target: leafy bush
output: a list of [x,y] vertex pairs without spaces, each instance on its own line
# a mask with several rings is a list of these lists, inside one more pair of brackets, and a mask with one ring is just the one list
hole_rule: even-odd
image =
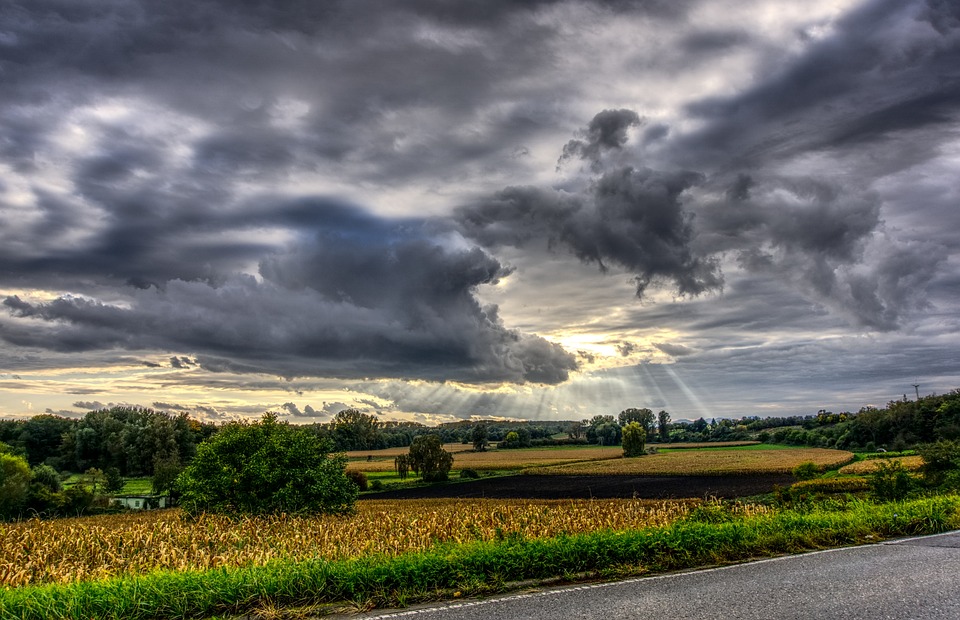
[[797,466],[792,471],[792,475],[800,481],[815,479],[820,473],[818,466],[812,462],[804,462]]
[[28,463],[24,458],[10,454],[0,453],[0,518],[12,518],[20,514],[26,503],[29,489],[33,474]]
[[735,520],[735,517],[729,507],[717,501],[713,501],[696,506],[687,517],[688,521],[696,523],[714,524],[725,523]]
[[461,478],[478,479],[481,475],[475,470],[470,468],[466,468],[461,470],[459,474]]
[[347,470],[346,473],[347,478],[357,486],[360,492],[368,490],[369,486],[368,478],[364,472],[352,470]]
[[196,457],[177,479],[175,484],[183,510],[192,516],[203,512],[217,512],[231,515],[277,513],[351,513],[358,491],[357,486],[345,474],[346,458],[343,454],[331,455],[331,442],[279,421],[275,414],[265,414],[259,423],[235,422],[226,425],[215,435],[198,447]]
[[384,485],[382,481],[378,479],[376,479],[370,482],[370,486],[371,490],[375,491],[379,491],[383,489]]
[[936,443],[921,446],[917,449],[924,462],[920,470],[926,482],[934,486],[945,485],[960,489],[960,448],[960,441],[940,441]]
[[876,470],[869,477],[869,483],[872,497],[876,500],[886,502],[904,500],[915,487],[914,479],[899,460],[893,461],[878,461]]

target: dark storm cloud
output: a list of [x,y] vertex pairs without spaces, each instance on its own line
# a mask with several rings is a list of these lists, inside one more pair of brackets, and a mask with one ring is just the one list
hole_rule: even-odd
[[287,402],[280,406],[285,412],[294,417],[308,418],[325,416],[325,411],[318,411],[308,404],[301,410],[294,402]]
[[320,374],[339,377],[402,376],[470,381],[562,382],[577,365],[574,356],[541,338],[506,329],[493,307],[482,307],[473,295],[477,286],[495,283],[508,272],[492,256],[452,235],[442,238],[428,236],[423,223],[385,221],[357,210],[315,203],[312,212],[299,203],[278,209],[282,216],[299,222],[304,239],[260,261],[261,281],[249,276],[225,276],[219,284],[173,279],[159,288],[129,289],[126,307],[83,298],[63,297],[47,303],[30,303],[14,295],[3,302],[15,318],[34,320],[13,322],[0,336],[12,344],[63,351],[85,351],[109,348],[197,351],[197,363],[209,370],[225,372],[268,372],[289,376]]
[[705,252],[732,252],[741,267],[750,272],[770,274],[804,292],[813,299],[849,316],[855,325],[883,330],[896,329],[906,311],[923,307],[926,302],[925,288],[947,259],[946,249],[936,244],[901,242],[884,233],[881,217],[881,205],[875,195],[851,192],[835,184],[807,179],[773,178],[758,180],[741,174],[725,191],[726,200],[698,210],[698,249]]
[[634,110],[625,109],[617,110],[604,110],[595,116],[584,130],[580,131],[577,139],[570,140],[564,147],[558,163],[558,169],[563,162],[575,158],[589,162],[594,170],[601,170],[601,157],[605,152],[622,149],[628,139],[628,130],[632,127],[636,127],[642,125],[642,120]]
[[567,249],[582,261],[596,263],[604,270],[608,262],[621,266],[634,273],[638,298],[642,297],[650,283],[662,280],[673,284],[681,295],[695,295],[723,286],[716,261],[693,254],[690,245],[694,235],[689,215],[682,207],[681,194],[701,181],[700,174],[688,172],[667,173],[648,169],[624,168],[608,172],[597,178],[584,194],[572,194],[529,187],[506,188],[485,202],[459,209],[456,215],[465,234],[485,245],[522,247],[531,243],[544,242]]

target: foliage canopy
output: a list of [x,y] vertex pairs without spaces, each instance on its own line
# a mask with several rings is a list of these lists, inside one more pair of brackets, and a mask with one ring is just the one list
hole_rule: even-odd
[[625,457],[636,457],[645,454],[645,445],[647,434],[644,428],[640,423],[633,421],[624,426],[622,432],[622,437],[623,453]]
[[265,414],[261,421],[254,423],[236,422],[225,425],[218,433],[198,447],[196,457],[177,479],[175,487],[180,494],[181,507],[189,514],[216,512],[234,515],[277,513],[301,514],[310,513],[346,513],[352,511],[359,488],[345,476],[346,456],[330,454],[331,443],[278,420],[275,414]]
[[421,475],[424,481],[441,481],[446,480],[453,463],[453,455],[443,449],[440,437],[436,435],[424,435],[415,438],[410,447],[408,458],[410,469]]

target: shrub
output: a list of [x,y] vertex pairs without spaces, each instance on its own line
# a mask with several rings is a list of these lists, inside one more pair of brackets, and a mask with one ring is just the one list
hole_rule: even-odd
[[797,466],[792,471],[792,475],[799,480],[810,480],[817,477],[820,473],[817,465],[812,462],[804,462]]
[[368,490],[369,486],[368,480],[366,475],[364,472],[352,470],[347,470],[346,473],[347,478],[357,486],[360,492]]
[[914,480],[908,471],[899,460],[889,461],[878,461],[876,470],[869,477],[869,482],[872,498],[884,502],[904,500],[914,488]]
[[371,490],[375,491],[379,491],[383,489],[384,485],[382,481],[378,479],[376,479],[370,482],[370,486]]
[[917,449],[924,462],[920,469],[925,481],[934,486],[943,485],[949,483],[954,487],[960,479],[960,442],[954,441],[940,441],[936,443],[921,446]]
[[0,453],[0,518],[11,518],[17,516],[26,504],[30,484],[33,474],[28,463],[24,458],[10,454]]
[[480,477],[480,474],[475,470],[470,468],[466,468],[461,470],[459,474],[461,478],[476,479]]
[[216,512],[231,515],[282,513],[351,513],[358,492],[357,487],[345,474],[346,455],[331,455],[332,442],[278,421],[275,414],[266,414],[257,423],[239,422],[227,424],[208,440],[199,445],[195,458],[176,480],[175,486],[180,495],[180,503],[187,514],[194,515],[204,512]]

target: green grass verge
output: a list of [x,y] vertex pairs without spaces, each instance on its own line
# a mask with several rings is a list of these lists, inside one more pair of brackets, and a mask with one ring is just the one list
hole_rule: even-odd
[[520,534],[507,535],[500,541],[438,546],[428,551],[393,557],[378,556],[335,562],[320,559],[296,562],[276,562],[266,566],[193,572],[164,572],[68,585],[36,586],[0,591],[0,619],[125,618],[132,619],[195,618],[244,613],[263,608],[296,607],[349,601],[364,606],[398,606],[450,596],[455,590],[464,595],[506,590],[513,581],[591,574],[612,577],[735,562],[751,558],[845,545],[898,536],[936,533],[960,527],[960,495],[878,505],[855,501],[844,510],[783,511],[773,516],[736,518],[721,506],[707,505],[672,526],[637,531],[607,532],[525,541]]

